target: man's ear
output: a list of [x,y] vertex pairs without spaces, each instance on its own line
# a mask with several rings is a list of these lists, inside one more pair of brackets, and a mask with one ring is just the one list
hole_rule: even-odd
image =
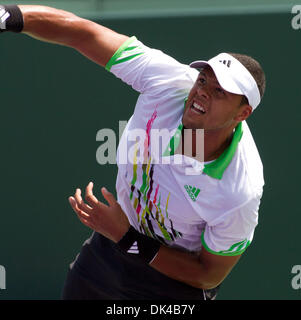
[[239,111],[234,120],[240,122],[247,119],[252,113],[253,110],[251,106],[247,104],[243,104],[245,105],[240,106]]

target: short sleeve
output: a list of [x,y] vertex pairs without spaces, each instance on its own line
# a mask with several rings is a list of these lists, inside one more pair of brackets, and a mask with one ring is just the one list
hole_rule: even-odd
[[254,198],[238,208],[226,214],[218,220],[217,224],[211,225],[206,225],[206,226],[201,236],[202,246],[208,251],[213,254],[225,256],[234,256],[242,254],[245,251],[252,241],[255,228],[258,223],[258,214],[260,199],[258,198]]
[[197,75],[197,71],[184,64],[182,64],[173,58],[159,50],[150,48],[145,45],[133,36],[123,43],[119,49],[115,53],[107,64],[105,68],[140,93],[148,93],[150,92],[155,95],[160,93],[171,86],[181,88],[191,87],[191,81],[194,81]]

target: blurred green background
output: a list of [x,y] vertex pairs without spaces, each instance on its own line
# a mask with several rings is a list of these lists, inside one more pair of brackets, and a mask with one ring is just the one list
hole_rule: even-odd
[[[96,141],[96,133],[103,128],[111,128],[118,133],[118,121],[130,119],[138,94],[119,80],[72,49],[40,42],[23,35],[6,33],[0,35],[1,105],[1,185],[0,264],[6,268],[6,290],[0,290],[0,299],[59,299],[68,266],[91,231],[80,223],[68,204],[67,197],[73,194],[76,187],[84,188],[89,181],[94,181],[96,194],[101,198],[99,189],[104,186],[115,192],[116,165],[100,166],[96,160],[96,150],[101,143]],[[207,59],[220,52],[237,52],[251,55],[260,61],[266,73],[267,81],[267,90],[262,104],[248,121],[264,163],[266,184],[259,216],[259,222],[253,242],[226,280],[220,291],[218,299],[301,299],[301,289],[295,291],[291,285],[293,265],[301,265],[301,250],[300,231],[301,227],[300,196],[300,171],[299,167],[300,145],[301,96],[300,92],[301,54],[301,30],[294,30],[291,25],[293,1],[273,1],[187,1],[169,0],[162,3],[158,0],[144,2],[136,0],[84,1],[33,1],[29,3],[55,6],[94,20],[123,34],[135,35],[147,45],[162,50],[184,63],[199,59]],[[1,4],[14,3],[2,0]]]

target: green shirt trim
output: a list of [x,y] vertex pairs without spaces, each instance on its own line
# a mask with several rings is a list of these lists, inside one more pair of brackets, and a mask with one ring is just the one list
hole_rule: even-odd
[[123,52],[125,51],[129,51],[133,50],[138,47],[136,46],[129,47],[129,45],[137,39],[135,36],[132,36],[123,43],[114,54],[106,65],[105,68],[107,71],[110,71],[113,65],[115,65],[132,59],[144,53],[142,52],[131,55],[128,56],[122,59],[118,60],[122,55]]
[[169,156],[174,155],[174,153],[178,146],[180,142],[182,134],[183,125],[181,122],[176,131],[174,135],[171,139],[163,154],[163,156]]
[[208,252],[216,255],[225,256],[234,256],[241,255],[247,248],[250,245],[251,241],[249,241],[246,239],[237,243],[233,244],[228,250],[216,251],[211,250],[207,245],[205,242],[204,237],[204,230],[201,235],[201,242],[203,246]]
[[208,164],[205,164],[205,167],[202,172],[214,178],[218,179],[222,179],[223,174],[226,169],[230,163],[237,149],[238,144],[242,137],[243,133],[242,127],[242,123],[240,122],[237,126],[234,133],[230,146],[223,152],[219,158],[212,162]]

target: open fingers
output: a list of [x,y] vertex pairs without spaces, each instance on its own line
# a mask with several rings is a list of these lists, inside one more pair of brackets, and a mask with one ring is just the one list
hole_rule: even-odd
[[117,202],[113,194],[110,192],[104,187],[102,187],[101,191],[104,197],[111,207],[112,206],[113,206],[117,204]]
[[90,215],[79,208],[77,203],[75,199],[76,198],[70,197],[68,199],[71,206],[77,215],[80,221],[85,225],[92,229],[94,229],[93,223],[91,221],[91,217]]
[[88,213],[89,213],[93,208],[84,202],[81,196],[81,190],[77,188],[75,193],[74,198],[77,204],[78,208]]
[[106,205],[98,200],[94,195],[93,192],[93,183],[91,182],[87,185],[86,190],[85,198],[86,200],[90,205],[91,207],[95,208],[96,206],[101,209],[107,208],[107,205]]
[[69,199],[68,199],[70,204],[72,208],[76,213],[79,217],[80,218],[88,219],[91,216],[88,213],[80,209],[77,202],[74,197],[69,197]]

